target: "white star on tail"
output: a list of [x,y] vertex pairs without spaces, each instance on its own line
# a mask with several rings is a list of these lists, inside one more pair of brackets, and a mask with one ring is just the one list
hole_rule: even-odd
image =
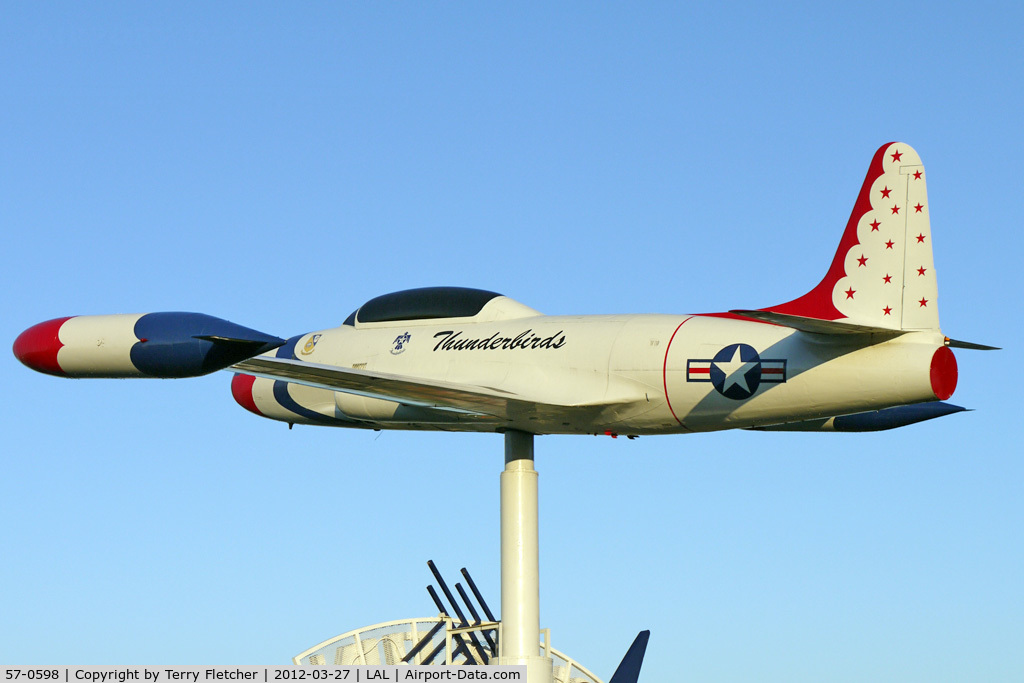
[[721,389],[722,393],[727,392],[732,385],[739,385],[747,394],[752,393],[746,380],[746,373],[758,364],[754,362],[742,361],[740,355],[740,348],[738,345],[731,360],[724,362],[715,360],[714,365],[726,375]]

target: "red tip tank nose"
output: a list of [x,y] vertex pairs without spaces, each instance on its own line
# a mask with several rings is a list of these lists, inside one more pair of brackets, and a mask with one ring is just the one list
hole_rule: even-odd
[[67,376],[58,364],[57,357],[58,351],[63,345],[59,339],[58,333],[61,327],[71,317],[63,317],[40,323],[29,328],[18,336],[13,345],[13,352],[20,362],[32,369],[40,372],[57,376]]
[[263,416],[262,412],[257,407],[252,393],[253,385],[256,379],[254,376],[243,374],[235,374],[232,379],[231,386],[232,394],[236,402],[244,408],[257,415]]

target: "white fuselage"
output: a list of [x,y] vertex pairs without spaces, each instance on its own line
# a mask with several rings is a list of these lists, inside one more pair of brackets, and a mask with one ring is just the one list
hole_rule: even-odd
[[[863,335],[851,335],[849,345],[782,326],[724,316],[622,315],[582,316],[531,316],[490,320],[417,320],[342,326],[304,335],[293,344],[295,360],[494,390],[545,406],[503,418],[410,407],[395,402],[288,383],[289,398],[340,426],[410,429],[422,428],[473,431],[516,429],[534,433],[663,434],[771,425],[937,400],[930,377],[931,359],[944,340],[938,332],[917,332],[874,343]],[[274,380],[258,378],[252,390],[257,405],[264,416],[291,422],[312,422],[274,401]]]

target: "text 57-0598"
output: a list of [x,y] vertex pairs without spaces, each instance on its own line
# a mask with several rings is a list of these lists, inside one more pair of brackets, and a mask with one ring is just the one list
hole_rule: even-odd
[[7,669],[5,679],[10,680],[59,680],[59,670],[55,669]]

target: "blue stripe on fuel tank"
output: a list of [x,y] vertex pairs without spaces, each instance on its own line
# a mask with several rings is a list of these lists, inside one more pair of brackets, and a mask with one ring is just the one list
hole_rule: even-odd
[[294,413],[307,419],[322,423],[343,422],[348,422],[337,418],[329,417],[305,407],[300,404],[291,397],[288,388],[288,382],[283,380],[275,380],[273,386],[273,394],[275,399],[281,406]]
[[[135,324],[134,332],[139,341],[130,348],[130,361],[140,372],[156,377],[172,378],[198,376],[222,369],[242,360],[268,351],[283,343],[282,339],[205,314],[181,312],[162,312],[143,315]],[[224,341],[216,341],[198,337],[217,337]]]

